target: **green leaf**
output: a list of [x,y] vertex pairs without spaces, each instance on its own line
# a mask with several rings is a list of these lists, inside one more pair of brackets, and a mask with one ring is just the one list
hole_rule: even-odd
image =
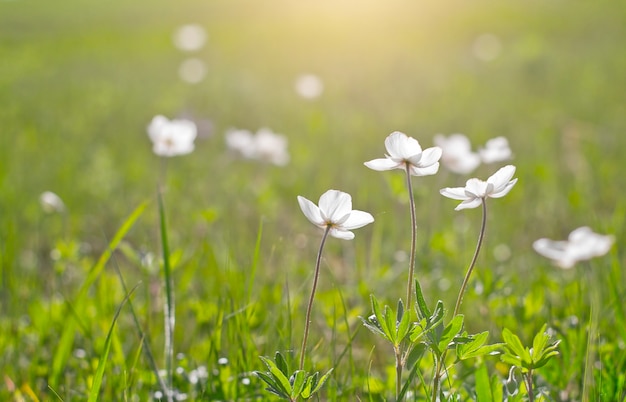
[[286,399],[290,399],[290,395],[285,393],[281,391],[281,387],[275,380],[272,376],[266,373],[259,371],[255,371],[255,374],[263,381],[269,386],[266,390],[278,396],[282,397]]
[[398,346],[400,342],[401,342],[405,339],[409,332],[411,325],[410,314],[404,314],[401,318],[397,327],[397,344],[394,346]]
[[328,379],[333,370],[333,368],[331,368],[327,373],[322,376],[317,384],[314,388],[312,394],[314,394],[318,392],[323,386]]
[[375,296],[371,295],[371,299],[372,309],[377,320],[381,330],[387,340],[391,340],[390,330],[384,314],[381,311],[380,305]]
[[289,368],[287,363],[285,359],[280,352],[277,351],[275,354],[275,360],[277,368],[286,376],[289,376],[290,374]]
[[292,388],[291,395],[292,399],[296,398],[300,395],[305,384],[305,380],[307,376],[305,371],[301,370],[294,371],[292,378]]
[[376,334],[381,336],[386,339],[386,337],[385,333],[381,330],[379,322],[376,318],[377,317],[373,316],[366,319],[362,317],[359,317],[366,328],[370,330],[372,332]]
[[396,322],[401,322],[404,315],[404,307],[401,299],[399,299],[398,302],[397,307]]
[[421,359],[428,347],[428,345],[424,343],[419,343],[414,345],[406,357],[406,367],[410,369],[415,366],[420,359]]
[[459,333],[462,329],[463,325],[464,316],[459,314],[454,317],[447,326],[445,326],[438,343],[438,349],[443,352],[453,340]]
[[464,360],[489,354],[501,349],[501,347],[504,345],[500,343],[491,345],[484,345],[489,335],[489,331],[486,331],[472,336],[470,341],[464,344],[458,344],[456,348],[456,353],[459,360]]
[[[502,332],[502,336],[505,343],[505,347],[509,349],[501,357],[506,363],[518,365],[521,368],[527,370],[532,368],[532,360],[529,349],[524,347],[518,337],[505,327]],[[511,363],[516,361],[518,363]]]
[[292,388],[290,383],[288,379],[271,359],[261,356],[260,358],[265,364],[277,387],[277,391],[289,396]]
[[[305,399],[309,399],[312,395],[312,389],[315,385],[314,383],[313,385],[314,378],[312,377],[317,376],[317,371],[315,374],[306,378],[305,384],[301,392],[300,391],[300,396]],[[316,378],[315,381],[317,381]]]
[[418,316],[420,319],[427,318],[431,317],[431,313],[427,305],[423,295],[421,287],[418,280],[415,280],[415,285],[416,299]]
[[384,308],[383,317],[387,331],[387,335],[392,344],[397,345],[397,333],[395,316],[392,311],[390,307],[386,305]]
[[488,372],[485,364],[481,364],[475,372],[475,379],[476,383],[475,387],[476,395],[476,402],[494,402],[494,398],[491,392],[491,386]]

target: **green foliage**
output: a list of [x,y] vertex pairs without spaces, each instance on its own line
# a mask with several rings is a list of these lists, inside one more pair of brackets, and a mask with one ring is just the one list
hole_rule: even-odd
[[268,371],[264,372],[255,370],[255,374],[268,386],[265,390],[283,399],[291,401],[305,400],[309,399],[319,392],[326,382],[333,370],[332,368],[319,378],[319,372],[309,374],[302,370],[297,370],[291,373],[288,365],[285,359],[280,352],[276,352],[273,362],[270,358],[260,356]]
[[545,323],[534,337],[532,348],[524,347],[519,338],[505,327],[502,332],[502,336],[504,341],[504,352],[501,356],[502,361],[509,364],[520,368],[525,373],[544,366],[549,362],[551,358],[560,354],[557,350],[560,340],[550,342],[551,337],[546,332],[547,325]]

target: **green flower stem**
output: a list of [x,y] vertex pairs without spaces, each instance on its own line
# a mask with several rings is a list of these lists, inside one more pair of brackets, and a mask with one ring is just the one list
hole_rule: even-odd
[[471,262],[459,292],[454,311],[453,317],[455,317],[459,312],[463,297],[471,275],[475,266],[476,261],[482,245],[486,226],[486,203],[484,198],[482,201],[482,220],[480,232],[476,248]]
[[321,257],[324,245],[327,238],[332,225],[327,225],[324,232],[320,245],[317,257],[313,284],[307,308],[305,325],[303,339],[302,343],[300,360],[299,369],[303,370],[304,363],[306,351],[306,347],[308,336],[310,321],[311,312],[319,276]]
[[396,361],[396,401],[400,401],[398,399],[402,389],[402,381],[401,381],[403,369],[402,352],[399,346],[394,346],[395,357]]
[[407,186],[409,198],[411,217],[411,225],[412,235],[410,256],[409,269],[409,274],[407,286],[407,310],[411,311],[412,286],[413,282],[416,250],[416,239],[417,235],[415,206],[414,202],[409,162],[405,163],[406,168]]
[[[457,299],[453,316],[454,317],[459,313],[464,294],[466,290],[469,280],[474,268],[483,242],[486,225],[486,200],[482,199],[482,218],[481,227],[475,251],[469,267],[462,284]],[[434,379],[433,380],[433,388],[432,401],[436,402],[439,391],[441,372],[445,363],[445,358],[447,353],[447,349],[445,349],[440,357],[437,361]]]

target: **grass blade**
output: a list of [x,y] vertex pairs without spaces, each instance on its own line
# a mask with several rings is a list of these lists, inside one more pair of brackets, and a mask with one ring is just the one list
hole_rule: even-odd
[[[85,281],[79,290],[78,294],[74,301],[73,305],[76,306],[78,315],[82,310],[83,306],[87,305],[85,301],[89,289],[102,271],[113,252],[132,227],[136,221],[142,214],[146,208],[149,202],[145,201],[135,209],[118,230],[109,244],[89,273]],[[50,387],[57,388],[59,384],[59,380],[72,349],[74,341],[75,332],[77,328],[77,321],[74,319],[68,319],[64,327],[52,360],[52,365],[49,380]]]
[[113,330],[122,308],[139,285],[136,285],[125,297],[116,310],[115,314],[105,340],[104,351],[99,361],[93,381],[93,385],[89,393],[88,402],[94,402],[98,400],[98,398],[106,364],[111,347]]

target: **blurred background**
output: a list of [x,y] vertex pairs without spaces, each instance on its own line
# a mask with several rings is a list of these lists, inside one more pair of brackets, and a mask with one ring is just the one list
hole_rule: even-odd
[[[370,292],[392,300],[404,291],[406,257],[410,236],[406,192],[401,172],[378,173],[365,168],[362,162],[384,156],[384,138],[395,129],[417,138],[424,148],[432,146],[435,134],[465,133],[476,150],[493,137],[507,137],[520,182],[506,198],[491,203],[484,264],[493,269],[477,279],[489,290],[523,298],[536,284],[552,283],[558,295],[558,281],[545,278],[562,275],[533,253],[530,243],[538,237],[565,238],[572,229],[583,225],[624,239],[626,120],[626,5],[612,1],[527,0],[523,1],[290,1],[286,0],[140,1],[61,1],[1,0],[0,5],[0,244],[2,271],[2,314],[22,318],[31,303],[70,298],[90,264],[104,249],[117,228],[141,201],[154,197],[161,166],[145,130],[155,115],[194,120],[199,128],[195,151],[187,156],[168,159],[165,200],[177,269],[178,299],[208,300],[228,287],[235,296],[241,291],[223,283],[246,273],[251,264],[261,221],[263,225],[257,287],[251,294],[262,301],[265,287],[279,289],[289,279],[294,293],[308,289],[318,233],[302,215],[295,200],[298,194],[315,201],[330,187],[352,193],[354,208],[371,212],[378,222],[358,232],[354,242],[332,241],[328,247],[328,277],[321,291],[341,286],[353,297],[351,317],[366,313]],[[472,252],[479,223],[479,211],[454,212],[455,203],[438,195],[439,188],[463,185],[468,177],[441,169],[439,175],[414,179],[418,219],[418,274],[427,292],[451,302]],[[158,269],[141,258],[159,253],[158,219],[154,204],[130,233],[119,261],[129,277],[158,284]],[[258,130],[265,127],[287,138],[290,160],[284,167],[245,159],[227,148],[226,134],[230,129]],[[180,335],[180,349],[193,348],[192,334],[206,334],[197,310],[180,302],[192,332]],[[502,318],[491,310],[477,326],[501,326],[516,319],[511,310],[518,299],[512,297],[502,305]],[[39,195],[51,190],[64,201],[63,213],[48,214],[40,208]],[[2,362],[20,372],[19,352],[5,352]],[[503,164],[482,165],[471,175],[485,179]],[[552,314],[539,302],[522,316],[548,317]],[[480,292],[468,296],[466,304],[481,298]],[[31,347],[53,341],[35,340]],[[623,251],[614,257],[623,265]],[[46,351],[39,357],[45,367]]]

